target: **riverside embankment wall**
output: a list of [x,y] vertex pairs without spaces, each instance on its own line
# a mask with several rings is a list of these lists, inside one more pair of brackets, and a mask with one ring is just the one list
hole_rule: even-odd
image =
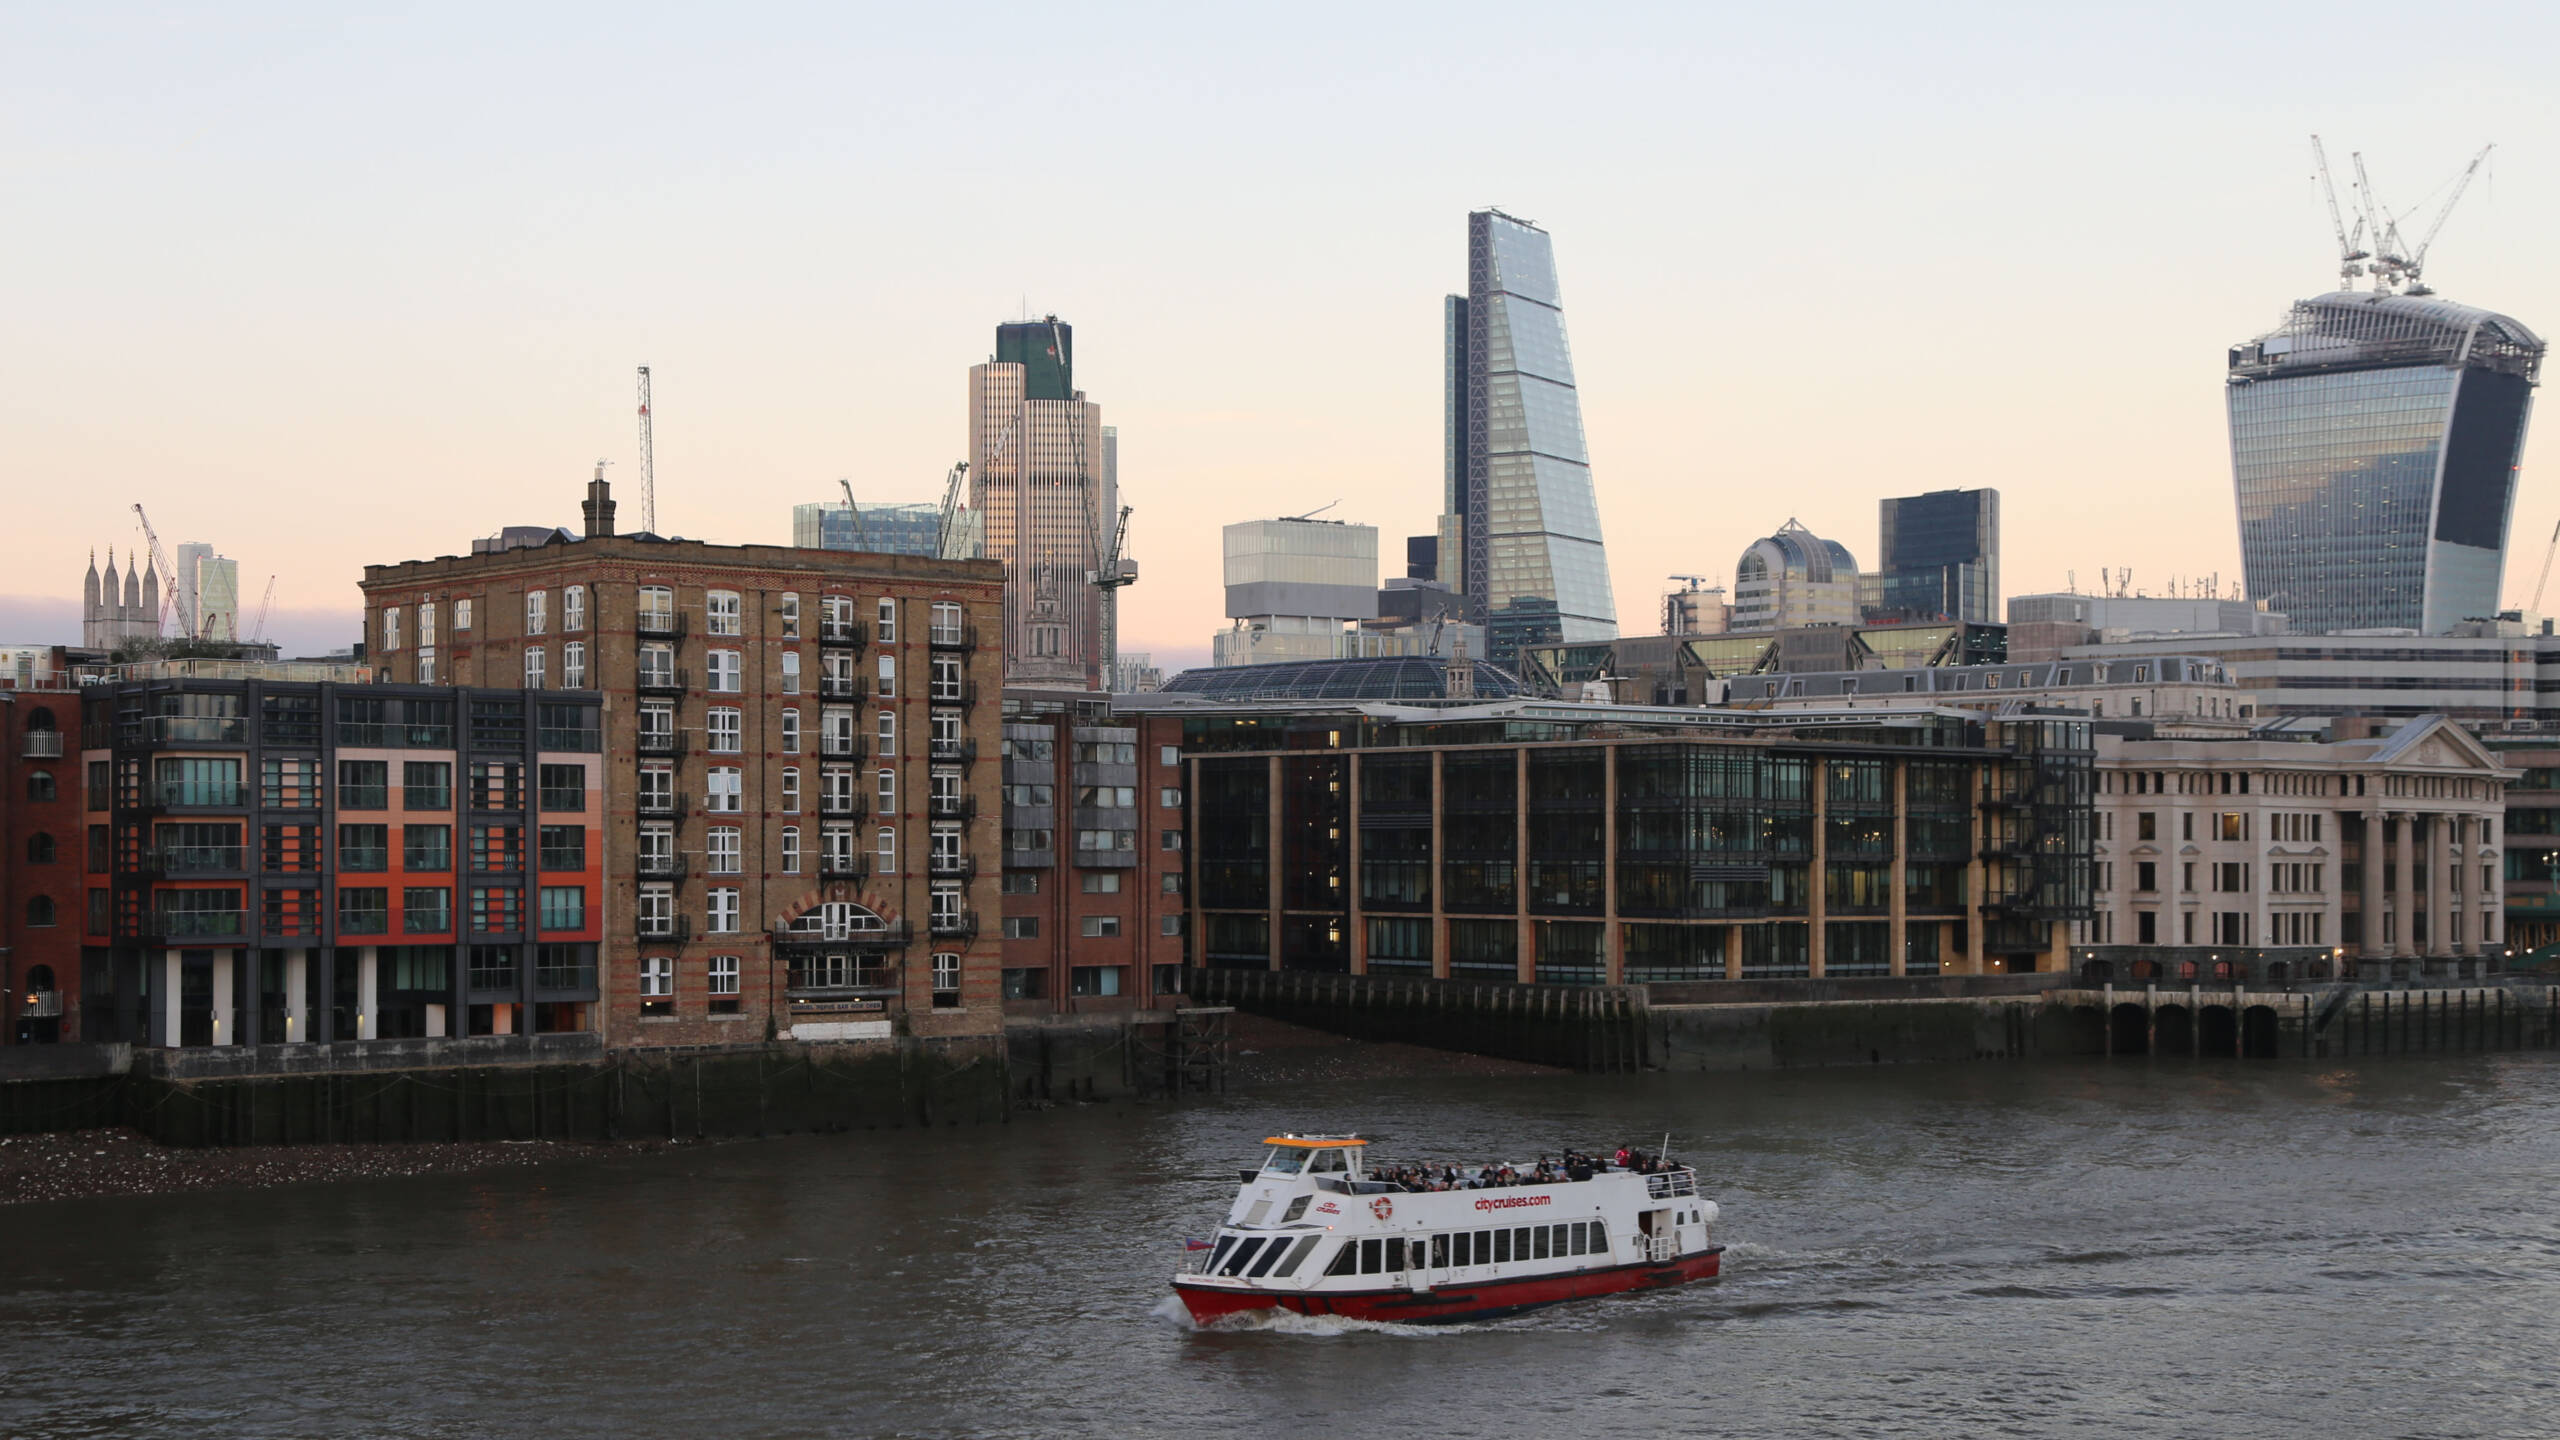
[[174,1145],[725,1138],[799,1132],[1001,1123],[1019,1106],[1133,1098],[1164,1093],[1182,1082],[1166,1019],[1145,1015],[1009,1027],[1003,1036],[721,1046],[604,1051],[593,1036],[571,1035],[161,1050],[66,1044],[0,1051],[0,1134],[130,1125],[155,1141]]

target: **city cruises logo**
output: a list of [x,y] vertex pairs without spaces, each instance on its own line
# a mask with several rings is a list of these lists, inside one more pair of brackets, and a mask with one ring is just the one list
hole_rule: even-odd
[[1513,1208],[1549,1205],[1554,1197],[1547,1195],[1513,1196],[1482,1199],[1475,1202],[1475,1209],[1479,1211],[1490,1211]]

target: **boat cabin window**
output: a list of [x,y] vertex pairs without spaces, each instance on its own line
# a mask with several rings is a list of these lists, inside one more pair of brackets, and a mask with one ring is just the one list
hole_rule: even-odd
[[1286,1224],[1299,1221],[1307,1210],[1311,1201],[1314,1197],[1310,1195],[1300,1195],[1291,1201],[1283,1214],[1281,1223]]
[[1285,1176],[1296,1176],[1305,1170],[1308,1152],[1292,1147],[1274,1147],[1268,1155],[1264,1168],[1264,1173]]
[[1344,1174],[1348,1169],[1345,1150],[1337,1148],[1314,1150],[1309,1168],[1311,1174]]

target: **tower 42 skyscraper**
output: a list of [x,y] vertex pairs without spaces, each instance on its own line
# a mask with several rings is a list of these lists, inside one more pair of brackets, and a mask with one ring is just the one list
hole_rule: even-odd
[[1528,222],[1488,209],[1469,214],[1469,294],[1449,297],[1446,308],[1446,478],[1440,549],[1442,574],[1465,593],[1469,616],[1487,625],[1490,657],[1508,663],[1523,645],[1615,638],[1617,624],[1549,235]]
[[1005,564],[1004,647],[1007,680],[1091,688],[1108,685],[1108,598],[1091,582],[1102,561],[1103,538],[1116,521],[1116,435],[1100,423],[1100,409],[1073,386],[1073,327],[1051,318],[999,325],[994,358],[970,369],[970,479],[973,508],[983,513],[985,556]]

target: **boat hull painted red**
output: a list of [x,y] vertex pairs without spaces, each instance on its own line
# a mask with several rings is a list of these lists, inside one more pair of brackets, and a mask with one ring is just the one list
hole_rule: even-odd
[[1275,1309],[1313,1316],[1339,1316],[1369,1321],[1414,1324],[1447,1323],[1497,1317],[1569,1301],[1631,1291],[1664,1288],[1718,1276],[1723,1245],[1667,1262],[1646,1262],[1603,1269],[1488,1282],[1454,1283],[1432,1291],[1278,1292],[1200,1285],[1178,1277],[1173,1284],[1195,1322],[1206,1324],[1235,1314]]

